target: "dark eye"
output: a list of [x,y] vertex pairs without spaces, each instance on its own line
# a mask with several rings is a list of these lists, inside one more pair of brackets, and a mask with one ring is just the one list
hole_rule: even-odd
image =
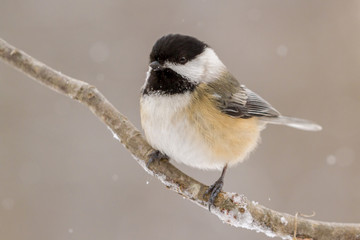
[[181,64],[185,64],[187,61],[186,57],[181,57],[179,60],[179,61]]

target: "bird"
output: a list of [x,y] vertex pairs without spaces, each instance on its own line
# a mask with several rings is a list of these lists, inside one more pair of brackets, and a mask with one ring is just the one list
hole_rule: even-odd
[[221,170],[221,176],[205,192],[204,197],[208,195],[208,207],[210,211],[224,184],[224,178],[227,168],[244,161],[259,143],[260,133],[267,124],[278,124],[309,131],[319,131],[323,127],[313,122],[302,119],[284,116],[261,97],[239,82],[229,71],[212,48],[206,43],[194,37],[180,34],[167,34],[158,39],[152,47],[148,69],[145,82],[141,89],[140,100],[140,110],[141,124],[148,142],[155,149],[149,156],[147,166],[162,159],[171,159],[177,162],[196,168],[208,170]]

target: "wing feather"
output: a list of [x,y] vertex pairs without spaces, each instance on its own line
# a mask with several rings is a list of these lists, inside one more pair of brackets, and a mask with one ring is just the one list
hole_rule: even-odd
[[230,84],[222,85],[218,82],[209,84],[210,90],[215,99],[220,110],[227,115],[238,118],[244,118],[259,117],[260,120],[266,123],[278,124],[285,125],[303,130],[312,131],[318,131],[322,129],[320,125],[307,120],[282,116],[280,113],[265,100],[255,93],[244,86],[239,84],[235,78],[230,75],[227,75]]
[[[233,117],[246,118],[255,117],[277,117],[281,114],[266,101],[258,95],[247,88],[243,85],[237,84],[238,85],[233,84],[232,88],[227,89],[223,87],[221,90],[216,92],[221,92],[221,94],[216,93],[219,108],[223,112]],[[220,89],[219,87],[214,89]]]

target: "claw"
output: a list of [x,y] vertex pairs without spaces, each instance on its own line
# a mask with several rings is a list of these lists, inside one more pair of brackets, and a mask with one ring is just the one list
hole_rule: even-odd
[[224,182],[223,182],[225,174],[227,167],[227,165],[225,165],[222,171],[222,173],[219,179],[206,190],[203,197],[206,195],[210,194],[210,196],[208,202],[208,208],[210,212],[211,210],[211,206],[214,206],[214,203],[216,198],[221,191],[223,186]]
[[149,168],[149,167],[153,162],[163,160],[169,160],[169,157],[165,154],[164,154],[161,152],[157,150],[153,151],[150,155],[149,153],[149,159],[147,163],[146,164],[147,167]]
[[208,188],[204,195],[210,194],[210,196],[208,202],[208,208],[210,212],[211,210],[211,206],[214,206],[214,202],[216,198],[221,191],[224,183],[222,179],[218,179],[215,183]]

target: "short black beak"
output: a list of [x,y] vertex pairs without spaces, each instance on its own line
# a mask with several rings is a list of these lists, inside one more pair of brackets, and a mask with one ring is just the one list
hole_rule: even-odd
[[158,61],[154,61],[150,63],[149,66],[155,71],[159,71],[163,69],[164,68]]

